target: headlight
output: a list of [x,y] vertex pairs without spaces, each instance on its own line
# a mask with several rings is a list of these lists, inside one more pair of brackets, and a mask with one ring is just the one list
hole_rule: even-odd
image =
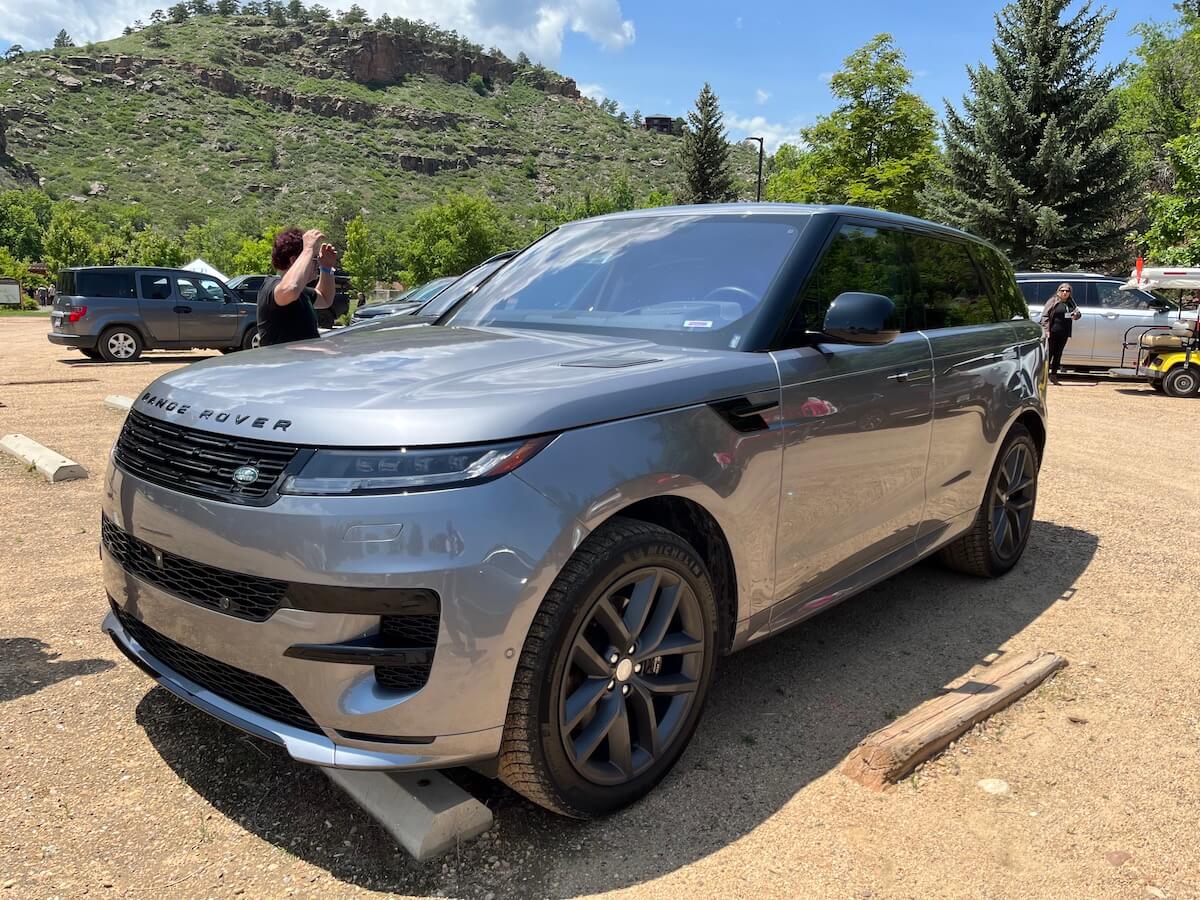
[[401,493],[412,490],[424,490],[476,483],[497,477],[515,469],[532,457],[551,442],[552,436],[487,445],[387,450],[319,450],[311,457],[300,472],[287,478],[280,489],[281,493],[295,495],[354,495],[384,493]]

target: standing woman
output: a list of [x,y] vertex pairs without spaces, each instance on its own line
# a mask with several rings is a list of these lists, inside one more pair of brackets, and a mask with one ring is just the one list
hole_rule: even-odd
[[1063,351],[1072,334],[1072,322],[1081,318],[1081,314],[1072,296],[1072,289],[1069,283],[1061,283],[1055,293],[1046,303],[1041,316],[1041,324],[1048,337],[1048,342],[1051,384],[1059,384],[1058,373]]

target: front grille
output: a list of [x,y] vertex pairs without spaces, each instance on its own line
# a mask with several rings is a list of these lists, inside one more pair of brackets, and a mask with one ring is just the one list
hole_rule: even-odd
[[101,536],[103,545],[116,562],[127,572],[175,596],[201,606],[252,621],[263,621],[270,617],[280,605],[288,586],[287,582],[237,573],[207,565],[155,548],[123,530],[105,516],[101,516]]
[[[123,469],[148,481],[185,493],[233,502],[261,504],[270,498],[299,451],[295,446],[227,436],[186,427],[147,416],[135,410],[129,413],[114,449],[114,459]],[[259,477],[247,486],[233,480],[234,471],[247,466],[257,469]]]
[[290,692],[278,683],[219,661],[176,642],[129,615],[114,603],[112,608],[125,631],[152,656],[175,672],[216,695],[271,719],[305,731],[321,734],[321,729]]
[[[440,616],[436,599],[432,601],[434,610],[429,613],[387,615],[381,616],[380,643],[388,647],[435,650],[437,642]],[[433,655],[431,651],[428,662],[376,667],[375,676],[378,683],[385,688],[399,691],[412,692],[421,689],[427,683],[431,668]]]

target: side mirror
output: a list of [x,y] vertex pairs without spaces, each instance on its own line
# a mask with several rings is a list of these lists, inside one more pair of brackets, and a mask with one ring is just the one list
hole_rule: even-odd
[[877,345],[887,344],[896,339],[900,333],[899,317],[892,300],[886,296],[870,293],[846,292],[839,295],[830,306],[825,316],[822,332],[832,339],[850,344]]

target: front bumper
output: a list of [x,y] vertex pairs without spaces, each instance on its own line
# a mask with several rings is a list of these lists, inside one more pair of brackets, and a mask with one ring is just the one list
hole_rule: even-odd
[[432,590],[442,598],[437,646],[425,687],[408,693],[382,688],[372,666],[289,657],[284,652],[296,644],[334,644],[370,636],[380,630],[380,615],[279,608],[264,621],[250,621],[182,599],[130,573],[102,546],[105,589],[120,613],[195,653],[283,686],[319,727],[314,733],[252,710],[189,679],[144,647],[111,612],[102,627],[126,654],[168,690],[221,720],[282,746],[298,761],[343,768],[438,768],[490,759],[497,755],[517,660],[540,599],[586,531],[550,501],[512,475],[471,488],[387,497],[330,498],[282,497],[267,507],[238,506],[183,494],[142,481],[110,464],[104,490],[104,514],[121,529],[162,551],[226,570],[299,584]]
[[98,339],[98,335],[76,335],[51,331],[47,336],[49,341],[53,344],[70,347],[78,349],[93,349],[97,346]]

